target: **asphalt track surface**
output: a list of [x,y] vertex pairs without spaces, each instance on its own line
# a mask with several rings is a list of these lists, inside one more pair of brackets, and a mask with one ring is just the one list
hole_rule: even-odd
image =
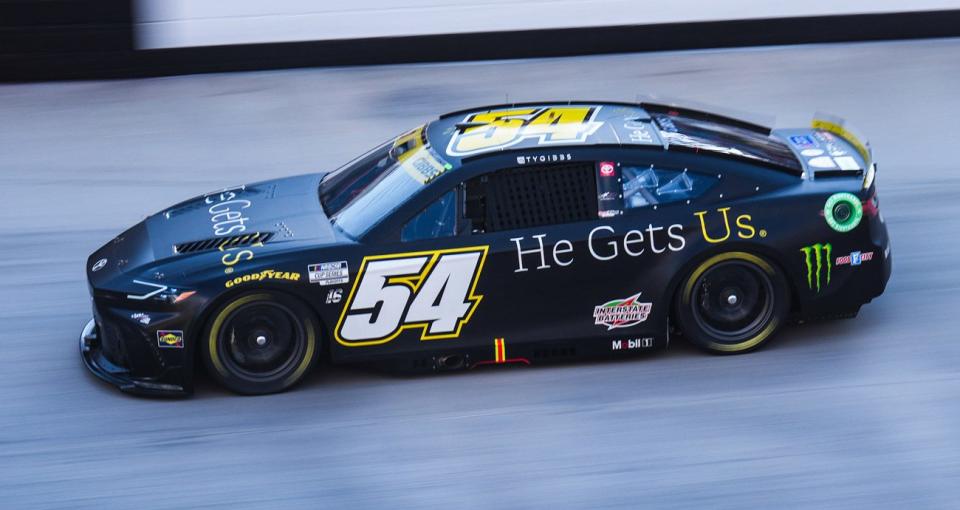
[[[960,39],[609,56],[486,63],[279,71],[121,81],[0,86],[0,484],[0,508],[182,508],[191,507],[268,508],[956,508],[960,492],[960,297],[960,178],[954,153],[960,136]],[[894,273],[885,295],[863,308],[858,319],[791,327],[767,348],[749,355],[716,358],[675,343],[668,352],[635,361],[475,371],[464,375],[405,377],[343,367],[316,374],[294,392],[266,397],[236,397],[205,381],[191,400],[153,400],[126,396],[88,375],[77,355],[77,335],[90,314],[83,263],[91,251],[143,216],[198,193],[234,184],[336,166],[364,149],[444,111],[478,104],[556,98],[632,100],[637,93],[665,94],[742,110],[778,114],[779,125],[804,125],[815,110],[832,111],[853,120],[872,140],[879,165],[880,205],[893,237]]]

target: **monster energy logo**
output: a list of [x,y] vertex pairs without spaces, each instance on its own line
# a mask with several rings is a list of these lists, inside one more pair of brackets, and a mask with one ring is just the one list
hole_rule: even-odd
[[816,280],[816,289],[819,294],[821,288],[821,281],[825,269],[825,278],[824,286],[829,285],[831,279],[832,261],[832,246],[830,243],[822,244],[819,243],[801,248],[805,258],[808,288],[814,289],[814,276]]

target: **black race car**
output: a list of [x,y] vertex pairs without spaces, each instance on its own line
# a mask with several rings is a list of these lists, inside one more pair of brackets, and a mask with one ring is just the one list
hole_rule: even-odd
[[94,374],[126,391],[151,394],[188,394],[198,357],[217,381],[241,394],[280,392],[303,380],[322,357],[335,363],[375,363],[415,371],[448,371],[500,364],[537,364],[579,358],[620,357],[667,346],[672,330],[709,352],[740,353],[759,347],[789,320],[855,316],[862,305],[883,292],[892,268],[887,231],[878,207],[871,150],[839,120],[820,118],[810,128],[776,130],[729,117],[671,105],[571,102],[493,106],[448,114],[385,143],[335,171],[273,180],[211,192],[165,209],[127,230],[90,256],[87,268],[95,315],[80,335],[82,359]]

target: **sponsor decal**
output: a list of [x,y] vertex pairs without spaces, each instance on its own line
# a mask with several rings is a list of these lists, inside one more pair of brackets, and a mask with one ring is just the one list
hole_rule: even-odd
[[824,151],[820,149],[805,149],[801,151],[801,155],[808,157],[810,157],[819,156],[824,154]]
[[657,115],[654,117],[661,130],[670,133],[677,133],[678,131],[675,124],[671,118],[667,115]]
[[254,254],[253,247],[263,247],[262,241],[258,241],[247,248],[239,249],[236,247],[228,248],[221,244],[218,248],[223,254],[221,258],[221,262],[224,267],[224,273],[229,274],[234,273],[236,265],[242,262],[248,261],[254,258]]
[[[683,227],[680,223],[666,227],[649,224],[645,229],[628,230],[621,238],[613,227],[605,225],[595,227],[588,234],[587,250],[595,260],[606,261],[617,259],[622,253],[632,257],[637,257],[645,253],[648,249],[657,255],[669,251],[673,252],[682,250],[685,246],[686,241],[682,235]],[[537,270],[549,269],[554,265],[564,267],[571,265],[574,261],[574,245],[570,240],[562,239],[553,242],[551,247],[546,240],[548,234],[538,234],[531,236],[534,241],[527,241],[526,237],[511,238],[517,249],[517,267],[513,272],[527,272],[532,267]],[[527,247],[531,242],[535,242],[534,247]]]
[[823,211],[826,222],[833,230],[843,233],[851,231],[858,226],[862,219],[863,213],[863,204],[857,196],[850,193],[842,192],[844,193],[837,193],[829,197],[825,204]]
[[642,349],[651,348],[654,343],[654,337],[644,337],[642,338],[637,338],[616,340],[612,340],[611,349],[615,351],[622,350]]
[[600,175],[603,177],[615,177],[615,163],[606,161],[600,163]]
[[330,289],[327,294],[325,299],[326,304],[334,304],[339,303],[342,299],[342,288],[337,288],[335,289]]
[[296,272],[279,271],[272,269],[267,269],[259,272],[247,274],[225,281],[225,287],[228,288],[244,283],[271,280],[300,281],[301,274]]
[[827,169],[831,169],[836,168],[836,165],[831,157],[827,156],[819,156],[808,160],[808,165],[814,168]]
[[836,139],[830,132],[824,131],[817,131],[812,135],[819,141],[825,143],[833,143]]
[[91,268],[91,272],[96,272],[102,269],[107,265],[108,259],[106,258],[101,258],[96,263],[95,262]]
[[[245,215],[247,209],[253,205],[251,200],[238,198],[239,194],[245,192],[245,185],[233,188],[228,188],[221,191],[209,194],[204,197],[204,203],[208,205],[208,212],[214,233],[216,237],[241,234],[247,230],[246,222],[251,219]],[[221,263],[224,267],[224,274],[233,274],[236,265],[242,262],[251,260],[254,256],[253,249],[264,246],[261,240],[254,243],[243,247],[228,247],[224,242],[218,246],[218,250],[223,253],[221,257]]]
[[343,284],[349,282],[349,271],[347,261],[338,261],[334,262],[328,262],[309,265],[308,267],[309,283],[317,283],[323,286]]
[[543,163],[548,163],[570,161],[572,160],[572,154],[568,153],[556,153],[552,154],[543,154],[528,156],[517,156],[516,160],[518,164]]
[[[587,234],[587,250],[594,260],[605,261],[613,260],[624,254],[631,257],[637,257],[649,252],[656,254],[682,251],[686,245],[682,224],[674,224],[667,226],[655,226],[651,223],[645,228],[631,229],[620,235],[614,227],[606,225],[596,226]],[[575,261],[574,243],[567,239],[549,240],[547,234],[537,234],[533,236],[510,238],[516,244],[517,262],[515,272],[525,272],[531,269],[540,270],[549,269],[555,266],[568,267]],[[732,239],[746,240],[767,237],[767,229],[756,227],[751,214],[734,214],[729,206],[711,211],[699,211],[694,213],[700,223],[700,232],[704,240],[713,245]],[[620,210],[598,211],[600,218],[612,217],[621,214]]]
[[872,260],[874,252],[870,251],[868,252],[854,251],[848,255],[837,257],[835,261],[835,266],[847,265],[854,266],[858,266],[865,262]]
[[251,200],[237,198],[238,194],[243,192],[244,187],[225,190],[205,197],[204,201],[207,205],[215,236],[223,236],[242,233],[247,229],[245,223],[250,220],[244,214],[244,210],[252,206]]
[[638,293],[627,298],[611,300],[601,305],[594,307],[593,317],[596,325],[601,325],[606,326],[608,331],[614,329],[630,327],[638,324],[647,320],[652,308],[652,303],[648,302],[638,302],[642,293]]
[[[703,211],[695,212],[694,215],[698,217],[700,223],[702,236],[709,243],[715,244],[723,242],[729,239],[733,233],[730,224],[730,207],[717,208],[717,212],[721,215],[724,229],[723,234],[712,237],[709,232],[707,217],[709,211]],[[768,235],[766,229],[758,229],[752,225],[752,216],[748,214],[740,214],[734,217],[734,222],[736,226],[736,236],[741,239],[751,239],[758,235],[763,239]]]
[[789,137],[792,144],[802,149],[809,148],[813,148],[817,145],[815,141],[810,136],[806,135],[795,135]]
[[539,107],[513,108],[473,113],[466,116],[449,142],[446,153],[451,156],[462,157],[507,148],[528,139],[535,139],[538,145],[582,143],[604,123],[594,120],[602,106],[553,106],[551,107]]
[[152,319],[150,315],[146,313],[141,312],[137,312],[130,315],[130,318],[144,325],[149,325]]
[[838,136],[848,142],[858,152],[865,161],[869,162],[872,158],[872,150],[868,142],[863,142],[845,123],[842,119],[824,115],[818,114],[816,118],[812,121],[811,127],[819,130],[816,134],[821,136],[826,142],[834,142]]
[[158,347],[163,348],[173,348],[182,349],[184,346],[184,335],[182,330],[157,330]]
[[411,176],[420,183],[425,184],[431,181],[439,176],[452,166],[447,163],[442,162],[437,156],[433,155],[431,149],[421,149],[413,156],[400,163],[400,167]]
[[364,258],[334,331],[335,341],[346,346],[364,346],[384,344],[394,339],[405,329],[421,329],[420,340],[459,338],[462,327],[468,323],[484,296],[476,294],[476,288],[488,251],[488,245],[461,248],[369,256]]
[[827,151],[830,156],[844,156],[848,154],[846,150],[836,143],[831,142],[826,144]]
[[[446,171],[452,169],[452,165],[445,161],[429,146],[425,144],[424,127],[420,126],[400,136],[394,142],[390,153],[395,154],[399,153],[397,159],[400,167],[413,178],[420,183],[425,184],[440,176]],[[403,149],[401,153],[398,149]]]
[[841,170],[860,170],[860,166],[856,159],[850,156],[844,156],[840,157],[835,157],[834,160]]
[[831,280],[832,264],[832,246],[829,242],[824,244],[818,243],[813,245],[804,247],[799,250],[803,253],[807,279],[808,288],[811,290],[816,289],[817,293],[821,292],[821,287],[829,285]]
[[614,201],[620,199],[619,194],[613,191],[609,191],[598,194],[598,200],[601,202],[610,201]]
[[641,144],[655,144],[653,136],[650,131],[647,123],[631,119],[624,122],[624,127],[628,133],[628,138],[632,143]]

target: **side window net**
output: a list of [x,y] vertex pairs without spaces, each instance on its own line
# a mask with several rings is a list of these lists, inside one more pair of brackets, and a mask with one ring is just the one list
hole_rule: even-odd
[[674,194],[684,194],[684,197],[688,196],[693,190],[693,182],[686,171],[678,175],[662,186],[657,188],[656,192],[658,196]]
[[653,166],[626,166],[622,167],[622,179],[624,207],[629,209],[693,199],[701,195],[716,183],[715,177],[684,170],[658,168]]
[[490,232],[590,220],[596,218],[597,206],[595,167],[592,162],[509,168],[467,182],[465,211],[468,218],[473,222],[473,232]]

